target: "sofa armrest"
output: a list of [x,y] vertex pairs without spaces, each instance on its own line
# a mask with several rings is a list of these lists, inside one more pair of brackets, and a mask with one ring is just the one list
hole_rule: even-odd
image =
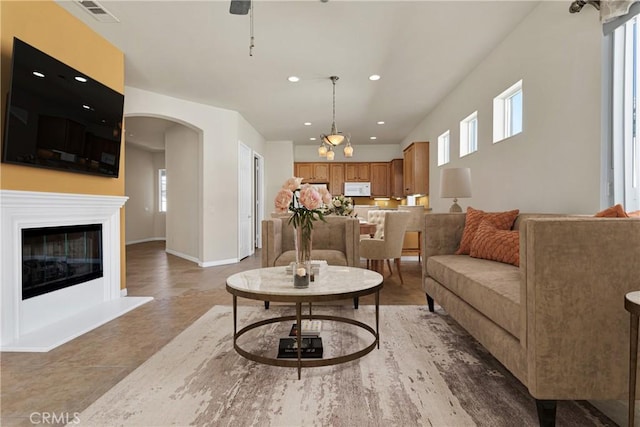
[[261,263],[261,267],[272,267],[275,265],[275,261],[282,253],[282,219],[278,218],[273,218],[269,219],[262,220],[262,240]]
[[532,219],[525,221],[520,230],[524,234],[521,267],[523,275],[521,302],[526,317],[527,385],[532,396],[538,399],[622,399],[627,393],[627,370],[629,354],[629,315],[624,309],[625,293],[640,289],[640,221],[631,219],[585,218],[557,218],[553,219]]

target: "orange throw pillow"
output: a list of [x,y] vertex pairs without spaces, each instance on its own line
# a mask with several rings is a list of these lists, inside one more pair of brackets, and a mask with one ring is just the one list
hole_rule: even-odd
[[456,252],[457,255],[465,254],[469,254],[474,237],[479,225],[483,220],[487,220],[499,230],[510,230],[519,213],[518,209],[505,212],[496,212],[488,213],[481,210],[477,210],[469,206],[467,210],[464,228],[459,249]]
[[625,218],[629,217],[625,211],[621,204],[615,204],[617,205],[608,208],[595,214],[595,217],[602,217]]
[[497,229],[489,220],[483,220],[478,227],[470,249],[470,257],[479,258],[512,264],[519,267],[519,232],[512,230],[503,230]]

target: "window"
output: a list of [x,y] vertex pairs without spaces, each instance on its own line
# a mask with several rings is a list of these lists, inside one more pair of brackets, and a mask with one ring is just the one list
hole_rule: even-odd
[[159,212],[166,212],[167,208],[166,185],[166,169],[159,169],[158,180],[158,185],[159,193],[158,191],[159,208]]
[[611,124],[612,138],[612,146],[613,202],[622,204],[626,211],[640,210],[640,143],[638,138],[640,129],[640,121],[637,120],[640,70],[638,63],[640,56],[639,16],[636,16],[616,29],[613,34],[612,99],[612,120]]
[[449,163],[450,159],[450,133],[448,129],[447,131],[438,137],[438,166],[440,166]]
[[462,157],[477,151],[478,147],[477,134],[478,136],[478,126],[477,110],[462,121],[460,123],[460,157]]
[[523,102],[522,79],[496,97],[493,102],[493,142],[495,143],[522,132],[523,126]]

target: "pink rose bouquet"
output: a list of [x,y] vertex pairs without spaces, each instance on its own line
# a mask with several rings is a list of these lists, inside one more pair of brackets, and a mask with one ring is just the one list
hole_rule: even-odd
[[293,177],[286,180],[282,187],[277,194],[274,202],[277,212],[284,213],[288,211],[292,213],[289,223],[293,225],[296,229],[300,228],[304,236],[310,239],[313,222],[318,219],[324,221],[324,211],[331,202],[332,197],[326,188],[317,188],[308,184],[301,185],[302,178]]

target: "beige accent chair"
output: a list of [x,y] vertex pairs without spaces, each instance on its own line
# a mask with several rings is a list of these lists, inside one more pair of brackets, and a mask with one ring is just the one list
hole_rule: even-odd
[[[329,265],[337,265],[358,267],[360,263],[359,248],[359,222],[356,218],[329,215],[324,217],[326,222],[320,220],[313,222],[312,248],[311,259],[316,260],[326,260]],[[293,226],[288,225],[288,217],[264,219],[262,223],[262,267],[285,266],[295,261],[294,230]]]
[[402,279],[400,264],[405,232],[411,216],[409,212],[380,210],[378,211],[369,211],[368,222],[377,224],[377,231],[373,238],[369,239],[365,238],[360,240],[360,255],[367,259],[367,268],[372,268],[382,274],[384,273],[384,260],[386,260],[390,271],[390,275],[393,274],[389,260],[394,259],[400,280],[403,285],[403,277]]
[[[326,260],[329,265],[360,267],[359,242],[359,222],[357,218],[329,215],[324,217],[325,222],[318,220],[313,223],[312,248],[311,256],[312,260]],[[286,266],[295,261],[294,227],[288,224],[289,216],[283,217],[266,219],[262,221],[262,267]],[[354,297],[354,306],[358,309],[358,300]],[[265,308],[269,309],[269,302],[265,300]]]
[[375,205],[354,205],[353,210],[353,216],[357,217],[360,220],[368,220],[368,212],[372,210],[379,210],[379,206]]
[[409,206],[403,205],[398,207],[398,211],[405,211],[410,212],[411,216],[408,223],[406,231],[409,232],[418,232],[418,260],[421,264],[421,249],[422,231],[424,227],[424,216],[426,212],[425,207],[421,205],[413,206]]

